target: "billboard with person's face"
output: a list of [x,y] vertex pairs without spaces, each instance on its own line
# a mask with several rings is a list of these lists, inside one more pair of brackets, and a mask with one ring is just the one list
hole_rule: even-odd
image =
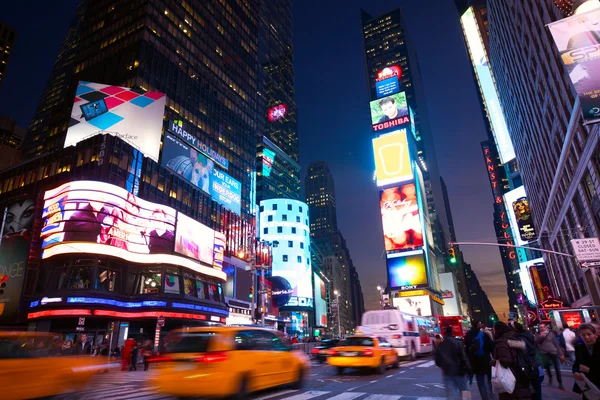
[[409,123],[410,121],[405,91],[370,102],[372,125],[374,131],[381,131]]
[[0,324],[12,323],[16,321],[19,309],[19,304],[28,260],[32,226],[34,219],[35,205],[33,199],[26,199],[14,202],[5,207],[2,229],[2,237],[0,245]]
[[416,188],[414,183],[410,183],[399,187],[394,187],[382,190],[380,194],[380,203],[383,231],[385,243],[385,249],[388,254],[408,250],[424,247],[423,234],[418,207]]
[[515,240],[517,245],[524,245],[537,238],[537,233],[534,224],[526,192],[524,186],[521,186],[503,195],[507,212]]
[[74,181],[44,193],[44,207],[42,212],[43,226],[41,230],[42,250],[47,249],[57,244],[70,243],[94,243],[124,250],[130,253],[149,254],[171,254],[173,250],[176,213],[172,208],[140,199],[124,189],[107,183],[95,181]]
[[91,136],[107,133],[119,137],[128,142],[138,149],[146,156],[158,161],[159,157],[163,118],[166,99],[165,94],[158,92],[148,92],[141,89],[134,89],[104,84],[80,81],[78,84],[65,141],[64,147],[75,145],[79,142]]
[[175,247],[175,251],[183,255],[203,262],[212,266],[214,257],[214,239],[215,237],[214,230],[180,213],[178,214]]

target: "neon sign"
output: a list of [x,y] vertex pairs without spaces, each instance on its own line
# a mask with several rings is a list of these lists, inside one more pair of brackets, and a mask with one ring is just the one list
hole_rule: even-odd
[[287,105],[283,104],[279,104],[272,107],[268,110],[268,117],[269,121],[274,122],[275,122],[283,118],[287,115],[288,109]]

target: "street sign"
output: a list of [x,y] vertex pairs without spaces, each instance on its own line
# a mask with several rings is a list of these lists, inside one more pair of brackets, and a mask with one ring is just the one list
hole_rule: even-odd
[[586,238],[584,239],[572,239],[571,242],[576,257],[579,262],[592,261],[600,261],[600,241],[596,238]]
[[163,316],[159,316],[157,319],[157,325],[162,328],[163,326],[164,328],[165,322],[165,317]]

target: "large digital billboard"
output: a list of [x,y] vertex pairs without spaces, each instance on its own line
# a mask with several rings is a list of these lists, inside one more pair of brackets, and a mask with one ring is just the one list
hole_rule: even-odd
[[4,218],[2,224],[0,250],[0,324],[7,324],[14,323],[17,319],[21,294],[28,261],[30,244],[34,219],[35,203],[30,197],[10,204],[4,210]]
[[529,269],[533,262],[529,261],[523,263],[519,263],[519,275],[521,282],[521,286],[526,297],[529,303],[534,304],[538,304],[536,297],[537,297],[535,291],[531,277]]
[[215,162],[207,156],[192,146],[180,140],[172,134],[167,132],[164,136],[161,165],[181,176],[211,196],[216,201],[233,211],[240,214],[241,210],[241,183],[222,171],[215,167]]
[[406,96],[405,92],[399,93],[376,100],[370,102],[372,125],[374,131],[381,131],[409,123],[410,121]]
[[377,98],[389,96],[398,93],[400,90],[400,85],[399,81],[402,76],[402,71],[400,65],[395,65],[386,67],[378,71],[375,78],[375,83]]
[[159,156],[163,118],[166,99],[165,94],[158,92],[147,92],[141,89],[134,89],[104,84],[80,81],[77,88],[65,141],[64,147],[75,145],[79,142],[91,136],[107,133],[119,137],[128,142],[147,156],[158,162]]
[[509,192],[504,195],[505,206],[508,214],[516,244],[521,246],[526,244],[531,241],[535,240],[537,236],[527,197],[524,186],[520,186],[520,187]]
[[391,289],[403,291],[428,287],[427,269],[424,255],[422,250],[413,251],[388,255],[387,262],[388,278]]
[[501,161],[504,164],[515,158],[515,153],[505,120],[496,88],[493,78],[480,32],[474,16],[473,7],[471,7],[461,16],[461,21],[466,41],[477,78],[480,84],[481,93],[487,110],[488,116]]
[[315,309],[316,325],[326,327],[328,323],[327,312],[327,302],[326,304],[327,295],[325,282],[315,273],[314,278],[315,301],[314,303]]
[[175,252],[202,262],[212,266],[214,257],[214,241],[215,235],[214,230],[196,221],[191,218],[179,213],[177,220],[177,225],[175,243]]
[[385,249],[388,254],[408,250],[413,250],[424,246],[423,235],[418,206],[416,188],[414,183],[410,183],[399,187],[394,187],[382,190],[380,194],[380,205],[383,230],[385,245]]
[[48,191],[44,194],[44,208],[42,213],[43,225],[41,232],[42,246],[43,250],[60,243],[74,242],[99,244],[121,249],[130,253],[149,254],[171,254],[173,250],[176,213],[174,209],[140,199],[120,187],[97,181],[74,181]]
[[563,64],[578,95],[584,120],[587,123],[595,123],[600,121],[600,30],[598,26],[600,22],[600,9],[590,11],[559,20],[548,25],[562,59]]
[[405,182],[413,179],[406,128],[373,139],[373,144],[376,172],[377,186],[383,186]]

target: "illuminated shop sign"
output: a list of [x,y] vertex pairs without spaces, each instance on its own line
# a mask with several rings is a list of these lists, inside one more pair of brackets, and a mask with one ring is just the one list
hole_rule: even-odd
[[406,129],[392,132],[373,139],[373,147],[375,162],[377,185],[382,186],[406,182],[414,178],[412,170]]
[[282,119],[287,115],[288,109],[287,105],[282,103],[283,104],[279,104],[272,107],[268,110],[268,118],[270,122],[275,122],[281,119]]
[[504,164],[515,158],[515,153],[501,106],[495,84],[493,80],[491,71],[484,46],[474,14],[473,7],[471,7],[461,16],[461,21],[467,45],[479,84],[481,92],[488,114],[488,116],[501,161]]
[[378,71],[376,75],[375,82],[377,97],[378,98],[389,96],[398,93],[400,89],[399,81],[402,76],[402,71],[400,65],[393,65]]
[[224,168],[228,170],[228,160],[223,156],[202,142],[194,135],[185,130],[184,126],[182,121],[169,121],[168,126],[168,131],[176,135],[184,141],[197,149],[202,153]]
[[370,106],[372,123],[372,127],[375,132],[380,131],[410,123],[407,101],[405,92],[399,93],[376,100],[370,102]]

